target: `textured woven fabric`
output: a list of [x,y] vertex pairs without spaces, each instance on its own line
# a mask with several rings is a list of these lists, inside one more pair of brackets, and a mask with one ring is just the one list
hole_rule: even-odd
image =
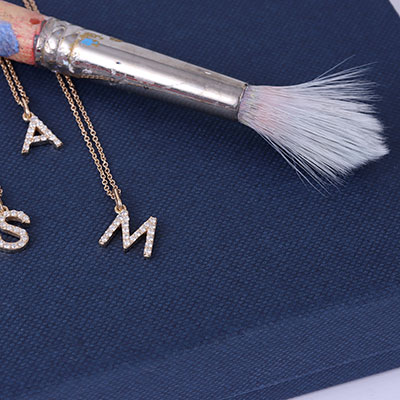
[[357,171],[344,185],[324,196],[301,182],[280,156],[250,129],[235,123],[85,81],[76,84],[96,127],[136,228],[152,214],[159,219],[153,259],[142,259],[143,242],[124,255],[119,234],[105,250],[96,243],[114,217],[113,202],[105,196],[98,175],[54,76],[49,72],[18,64],[17,71],[31,99],[32,109],[66,145],[58,152],[48,145],[33,149],[26,158],[19,155],[27,128],[3,78],[0,82],[1,181],[8,207],[25,211],[31,218],[29,248],[20,254],[0,254],[0,398],[13,400],[84,399],[130,400],[225,399],[282,399],[400,366],[400,207],[399,196],[400,118],[400,20],[389,3],[376,0],[350,0],[339,2],[320,0],[287,1],[191,0],[179,1],[163,0],[64,1],[38,0],[42,12],[255,84],[288,85],[310,80],[352,55],[346,66],[374,63],[368,77],[377,82],[378,106],[391,150],[388,156]]

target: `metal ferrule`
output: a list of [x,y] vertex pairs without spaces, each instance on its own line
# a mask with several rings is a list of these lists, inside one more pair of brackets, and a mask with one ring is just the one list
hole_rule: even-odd
[[231,119],[237,119],[240,102],[247,83],[229,77],[131,44],[125,43],[117,39],[72,25],[54,18],[49,18],[44,23],[42,30],[35,43],[35,55],[36,63],[53,71],[80,78],[85,78],[99,80],[145,95],[180,104]]

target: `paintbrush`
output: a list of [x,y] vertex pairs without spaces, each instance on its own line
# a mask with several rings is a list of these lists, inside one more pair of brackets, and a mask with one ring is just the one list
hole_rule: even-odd
[[370,161],[378,159],[389,152],[382,136],[383,127],[375,115],[375,110],[371,102],[374,97],[370,84],[361,78],[365,68],[354,68],[329,75],[325,74],[309,82],[283,87],[257,86],[133,45],[103,34],[96,33],[57,19],[45,16],[0,0],[0,55],[16,61],[44,67],[52,71],[80,78],[87,78],[109,83],[115,86],[153,97],[173,102],[237,121],[252,128],[274,147],[302,176],[308,175],[319,182],[327,181],[333,182],[354,169]]

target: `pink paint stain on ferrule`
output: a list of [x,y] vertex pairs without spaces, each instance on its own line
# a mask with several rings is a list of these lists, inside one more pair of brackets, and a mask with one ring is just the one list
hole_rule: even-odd
[[19,51],[19,43],[10,23],[5,21],[0,20],[0,57],[9,57],[18,53]]

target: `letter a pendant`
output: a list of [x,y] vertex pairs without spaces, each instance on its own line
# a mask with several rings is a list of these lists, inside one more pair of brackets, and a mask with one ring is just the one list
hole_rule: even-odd
[[[25,139],[22,150],[22,154],[28,154],[30,150],[31,145],[41,144],[48,143],[52,143],[56,148],[60,148],[62,145],[62,143],[42,121],[38,117],[31,113],[28,117],[24,113],[24,120],[29,121],[29,126],[26,134]],[[38,135],[34,134],[37,132],[41,133]]]

